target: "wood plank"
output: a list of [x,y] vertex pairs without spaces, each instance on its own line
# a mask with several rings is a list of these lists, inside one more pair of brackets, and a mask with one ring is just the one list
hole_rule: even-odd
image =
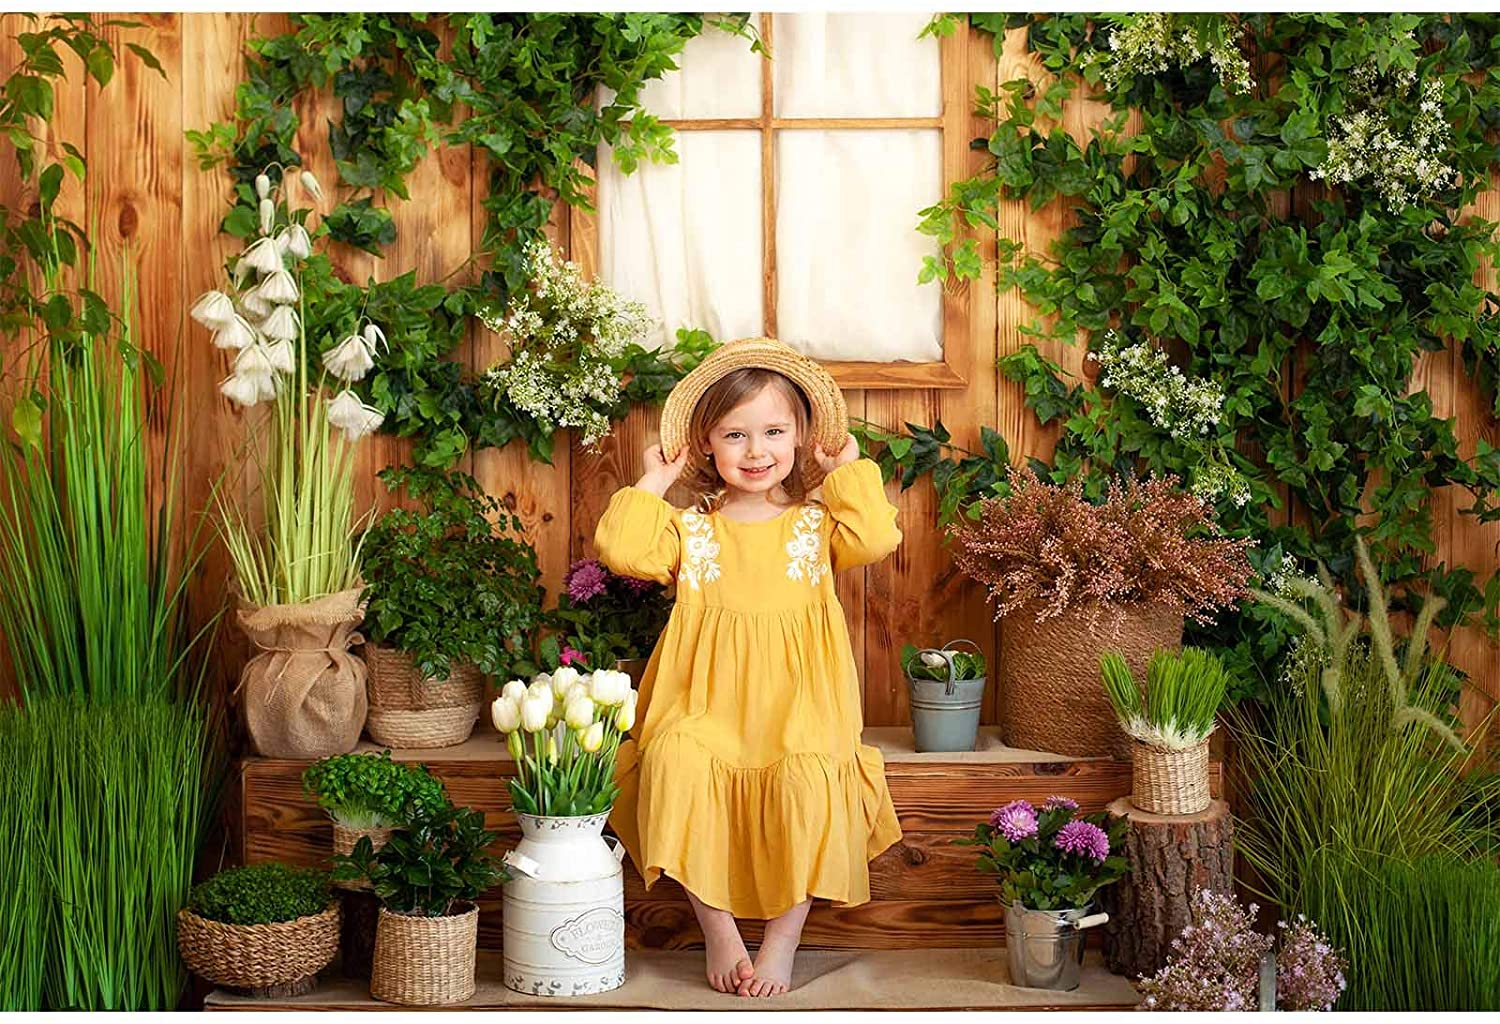
[[[973,900],[880,900],[853,907],[836,907],[820,900],[814,903],[803,932],[804,948],[841,949],[910,949],[940,946],[995,947],[1004,943],[1003,908],[996,898]],[[640,902],[626,905],[627,948],[642,949],[680,949],[701,947],[704,939],[689,904],[673,902]],[[740,920],[740,930],[747,943],[755,946],[762,936],[764,921]],[[485,925],[481,911],[481,944]]]

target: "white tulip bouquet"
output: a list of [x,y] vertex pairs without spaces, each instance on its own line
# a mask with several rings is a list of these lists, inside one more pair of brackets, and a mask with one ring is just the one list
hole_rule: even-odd
[[345,387],[330,398],[330,378],[345,385],[361,379],[373,366],[373,355],[385,339],[379,326],[361,321],[310,370],[302,276],[313,249],[313,236],[307,228],[312,209],[290,209],[285,189],[293,183],[315,202],[323,195],[314,175],[274,166],[256,177],[254,185],[259,204],[258,234],[231,263],[227,291],[212,290],[199,297],[190,312],[194,320],[213,332],[213,345],[230,353],[232,373],[218,386],[223,395],[244,408],[271,401],[275,411],[268,421],[271,437],[261,461],[264,528],[253,531],[240,511],[220,505],[226,540],[245,599],[255,605],[294,604],[357,586],[360,529],[354,521],[353,442],[380,427],[384,416]]
[[518,765],[518,775],[509,782],[516,811],[539,816],[586,816],[608,812],[618,793],[613,776],[618,745],[635,723],[637,694],[627,673],[600,669],[584,675],[567,665],[552,673],[535,675],[529,686],[519,679],[508,682],[492,706],[493,721]]

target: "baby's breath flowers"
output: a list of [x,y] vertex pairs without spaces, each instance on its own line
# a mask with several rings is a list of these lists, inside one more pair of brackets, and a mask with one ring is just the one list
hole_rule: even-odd
[[1109,34],[1108,55],[1102,58],[1102,73],[1105,83],[1113,90],[1126,78],[1159,74],[1173,67],[1186,68],[1207,57],[1227,92],[1248,93],[1252,87],[1249,63],[1236,43],[1237,25],[1230,15],[1202,15],[1188,16],[1165,13],[1144,13],[1126,16],[1122,23]]
[[630,343],[640,343],[653,323],[644,305],[625,299],[602,283],[586,281],[576,263],[559,260],[549,243],[539,238],[526,247],[531,287],[517,294],[503,313],[493,309],[481,310],[479,316],[488,328],[505,335],[511,344],[511,361],[491,368],[484,378],[497,402],[505,400],[550,431],[560,428],[579,428],[583,445],[592,449],[610,430],[609,412],[620,402],[622,383],[614,364]]

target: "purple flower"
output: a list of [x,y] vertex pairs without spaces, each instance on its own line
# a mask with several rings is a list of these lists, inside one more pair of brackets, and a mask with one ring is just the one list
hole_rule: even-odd
[[1060,850],[1090,857],[1100,864],[1108,857],[1110,847],[1107,834],[1098,826],[1085,821],[1076,820],[1066,823],[1055,836],[1054,845]]
[[1017,842],[1036,834],[1038,827],[1035,809],[1028,801],[1016,800],[995,810],[990,816],[989,823],[998,830],[1011,842]]
[[1048,797],[1044,803],[1042,809],[1044,811],[1050,811],[1059,808],[1065,808],[1076,811],[1079,807],[1078,802],[1065,796],[1054,795]]
[[625,590],[632,596],[639,597],[653,590],[659,586],[654,580],[644,579],[628,576],[616,576]]
[[565,574],[563,582],[569,598],[576,604],[583,604],[605,592],[608,573],[604,566],[596,560],[588,559],[574,562]]

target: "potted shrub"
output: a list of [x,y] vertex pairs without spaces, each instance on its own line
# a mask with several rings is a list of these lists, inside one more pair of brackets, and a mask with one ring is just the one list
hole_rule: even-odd
[[1090,914],[1091,903],[1098,890],[1122,878],[1128,868],[1125,858],[1115,853],[1129,824],[1122,817],[1110,821],[1107,814],[1079,815],[1077,802],[1065,797],[1051,796],[1038,808],[1021,799],[996,809],[987,822],[977,825],[972,838],[955,840],[955,844],[979,847],[978,870],[996,875],[1005,912],[1007,953],[1012,985],[1070,991],[1078,986],[1083,952],[1083,930],[1108,921],[1106,913]]
[[1156,651],[1149,663],[1144,694],[1125,660],[1118,652],[1109,652],[1099,660],[1103,684],[1122,729],[1133,740],[1133,804],[1152,814],[1181,815],[1197,814],[1209,806],[1209,738],[1228,684],[1228,673],[1217,657],[1199,648],[1187,647],[1180,652]]
[[491,708],[494,721],[518,766],[509,786],[524,838],[505,858],[513,874],[505,889],[502,981],[512,989],[534,995],[567,996],[606,992],[624,983],[623,847],[602,832],[618,791],[614,778],[615,760],[620,742],[635,723],[637,697],[626,672],[602,669],[583,675],[566,665],[549,674],[538,675],[528,687],[517,679],[508,683]]
[[178,946],[185,965],[197,976],[227,989],[256,996],[284,996],[304,993],[314,988],[317,973],[332,961],[339,947],[340,911],[325,872],[292,868],[277,862],[227,869],[192,889],[187,906],[178,913]]
[[373,998],[403,1005],[442,1005],[466,1000],[474,994],[479,895],[507,877],[501,864],[484,852],[497,836],[485,829],[482,813],[446,804],[434,812],[422,814],[394,832],[378,852],[368,836],[360,838],[350,855],[335,857],[335,879],[368,881],[380,903],[370,990]]
[[391,492],[404,491],[419,507],[387,511],[370,531],[361,556],[366,585],[370,708],[366,727],[372,739],[383,745],[399,748],[450,746],[467,740],[485,704],[484,676],[535,672],[529,639],[542,623],[544,594],[534,549],[524,538],[521,523],[467,475],[420,468],[389,468],[379,475]]
[[1100,653],[1117,650],[1137,675],[1155,650],[1179,648],[1185,616],[1208,624],[1214,611],[1240,600],[1252,570],[1243,550],[1253,542],[1221,536],[1207,503],[1177,488],[1174,478],[1112,482],[1099,505],[1088,501],[1078,481],[1060,487],[1043,482],[1029,469],[1011,471],[1008,496],[982,501],[977,520],[949,528],[959,542],[954,559],[960,570],[986,587],[1002,622],[1000,670],[1003,736],[1008,745],[1078,756],[1128,756],[1128,745],[1098,678]]
[[563,589],[551,619],[559,637],[549,637],[542,645],[542,663],[553,666],[571,666],[581,671],[611,667],[629,673],[635,686],[639,686],[645,666],[670,615],[673,603],[668,588],[656,582],[613,573],[595,558],[574,561],[564,576]]
[[309,766],[302,774],[303,789],[328,813],[333,823],[333,852],[348,855],[360,837],[369,836],[376,851],[382,847],[393,830],[415,817],[437,811],[447,803],[447,796],[442,782],[430,774],[425,765],[395,762],[388,749],[379,753],[347,754],[324,758]]
[[[919,752],[972,751],[976,743],[981,704],[987,681],[985,659],[978,646],[967,640],[954,640],[939,649],[918,649],[910,643],[902,648],[901,661],[908,683],[915,749]],[[966,643],[975,648],[972,652],[956,650],[954,645]]]
[[366,524],[354,512],[355,441],[380,427],[384,415],[362,402],[349,387],[368,372],[381,330],[356,314],[339,323],[326,323],[319,283],[326,280],[326,258],[312,254],[311,209],[290,207],[287,186],[319,199],[321,192],[309,171],[293,176],[277,163],[254,178],[260,213],[257,235],[233,261],[226,291],[208,291],[195,302],[190,315],[213,333],[213,344],[231,355],[232,372],[218,390],[244,409],[267,401],[272,415],[252,418],[252,433],[266,432],[259,459],[261,514],[249,515],[229,501],[218,501],[223,537],[234,566],[239,624],[257,650],[243,668],[239,689],[248,729],[257,750],[264,756],[307,759],[353,750],[366,715],[365,664],[351,652],[361,620],[358,550]]

